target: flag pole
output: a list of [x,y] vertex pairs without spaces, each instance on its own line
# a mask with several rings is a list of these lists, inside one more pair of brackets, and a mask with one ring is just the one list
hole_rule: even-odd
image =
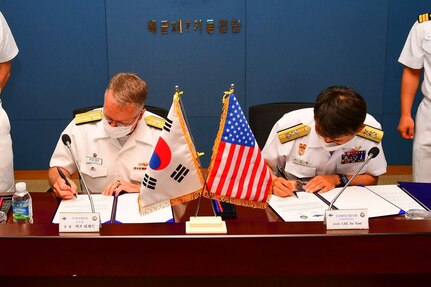
[[[201,192],[201,196],[199,198],[198,203],[195,214],[195,217],[199,215],[198,214],[200,209],[201,200],[203,191],[204,191],[206,186],[207,186],[207,179],[209,175],[207,171],[206,175],[203,171],[202,167],[201,165],[201,170],[204,175],[204,185]],[[230,86],[230,87],[229,91],[225,92],[224,93],[224,98],[228,95],[229,95],[234,93],[234,89],[235,87],[233,83]],[[214,207],[212,203],[211,206],[214,216],[218,216],[217,215]],[[212,198],[212,195],[210,191],[208,193],[209,199],[211,202]],[[200,161],[199,162],[200,164]]]
[[[197,154],[197,160],[199,164],[199,167],[201,171],[202,175],[204,175],[204,184],[201,190],[195,214],[195,218],[198,215],[200,208],[202,196],[206,186],[206,179],[208,175],[205,174],[200,160],[200,156],[201,155]],[[196,147],[194,139],[192,134],[190,130],[190,124],[189,124],[185,109],[184,109],[181,97],[178,97],[179,99],[181,111],[182,112],[185,123],[189,132],[189,135],[194,147]],[[175,85],[175,92],[178,96],[182,94],[178,85]],[[216,216],[215,208],[211,205],[214,216]]]
[[[223,96],[223,100],[225,100],[227,96],[228,96],[234,93],[235,85],[232,83],[231,83],[229,91],[225,91]],[[206,175],[204,178],[205,182],[204,187],[207,186],[207,179],[209,175],[208,171]],[[212,209],[215,217],[216,216],[217,216],[215,208],[213,204],[211,204]],[[210,202],[212,199],[212,195],[211,191],[208,191],[208,195]],[[197,212],[196,210],[196,217],[199,209],[200,202],[200,199],[199,197],[199,202]]]
[[[202,189],[201,194],[198,200],[198,204],[196,209],[195,216],[190,218],[190,221],[186,222],[186,234],[213,233],[227,233],[226,223],[222,220],[221,216],[217,216],[213,203],[211,206],[214,216],[204,216],[198,217],[202,196],[203,191],[207,185],[207,179],[209,175],[207,172],[207,174],[203,173],[203,169],[198,155],[198,161],[200,165],[201,171],[204,176],[204,184]],[[231,84],[230,90],[224,94],[224,98],[234,92],[234,84]],[[210,201],[212,200],[212,196],[210,191],[208,192]],[[186,115],[184,116],[187,126],[189,126]],[[182,102],[180,97],[180,104],[182,111],[183,109]],[[194,139],[190,133],[191,140],[194,144]],[[180,89],[176,86],[176,93]],[[185,112],[182,113],[185,115]]]

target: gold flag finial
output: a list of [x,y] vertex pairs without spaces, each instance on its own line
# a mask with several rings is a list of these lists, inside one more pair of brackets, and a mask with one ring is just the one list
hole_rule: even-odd
[[178,85],[175,85],[175,95],[177,95],[178,96],[183,94],[183,91],[180,91],[180,89]]
[[230,89],[229,91],[225,91],[224,94],[224,98],[234,93],[235,86],[233,83],[230,85]]
[[205,153],[203,152],[197,152],[197,156],[200,157],[205,155]]

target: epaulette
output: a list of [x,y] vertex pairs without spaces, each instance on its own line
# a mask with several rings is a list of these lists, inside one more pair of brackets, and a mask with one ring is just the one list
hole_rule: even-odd
[[278,131],[277,134],[280,141],[283,144],[290,141],[303,137],[309,134],[312,128],[302,123],[297,125],[296,125],[283,130]]
[[365,126],[361,131],[356,134],[359,136],[365,138],[378,143],[382,140],[384,133],[382,130],[375,128],[371,126],[365,125]]
[[420,23],[425,22],[430,20],[431,13],[423,13],[425,14],[420,14],[418,17],[418,23]]
[[155,116],[151,116],[153,115],[145,117],[145,121],[148,126],[154,127],[158,129],[163,129],[163,127],[165,123],[166,120],[162,118]]
[[92,110],[84,113],[80,113],[75,115],[75,124],[78,125],[92,122],[99,121],[102,119],[103,115],[101,108],[97,110]]

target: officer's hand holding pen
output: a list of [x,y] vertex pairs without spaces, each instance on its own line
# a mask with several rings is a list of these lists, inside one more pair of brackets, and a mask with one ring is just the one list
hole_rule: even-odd
[[54,184],[53,189],[57,197],[68,199],[72,198],[73,196],[77,197],[76,192],[77,188],[73,181],[69,181],[61,169],[61,168],[57,167],[57,171],[63,181],[59,180]]
[[298,198],[297,194],[296,193],[297,184],[298,184],[296,180],[289,180],[289,179],[282,169],[278,166],[277,165],[277,169],[281,177],[274,180],[273,185],[273,191],[275,195],[282,197],[284,197],[292,195],[292,194]]

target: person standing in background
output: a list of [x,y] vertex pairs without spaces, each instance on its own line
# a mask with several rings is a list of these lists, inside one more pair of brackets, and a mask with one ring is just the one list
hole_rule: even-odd
[[12,140],[10,134],[10,124],[9,119],[4,109],[3,110],[1,99],[3,96],[2,92],[9,78],[11,70],[11,60],[17,55],[19,51],[9,27],[2,13],[0,11],[0,192],[14,192],[14,178],[13,159]]
[[[401,82],[401,114],[398,127],[398,131],[404,139],[413,139],[413,181],[418,182],[431,182],[431,137],[429,134],[431,131],[431,21],[430,19],[431,13],[426,13],[419,16],[410,31],[398,61],[404,66]],[[415,96],[422,76],[423,71],[424,77],[421,88],[423,98],[418,108],[415,121],[413,120],[411,112]]]

